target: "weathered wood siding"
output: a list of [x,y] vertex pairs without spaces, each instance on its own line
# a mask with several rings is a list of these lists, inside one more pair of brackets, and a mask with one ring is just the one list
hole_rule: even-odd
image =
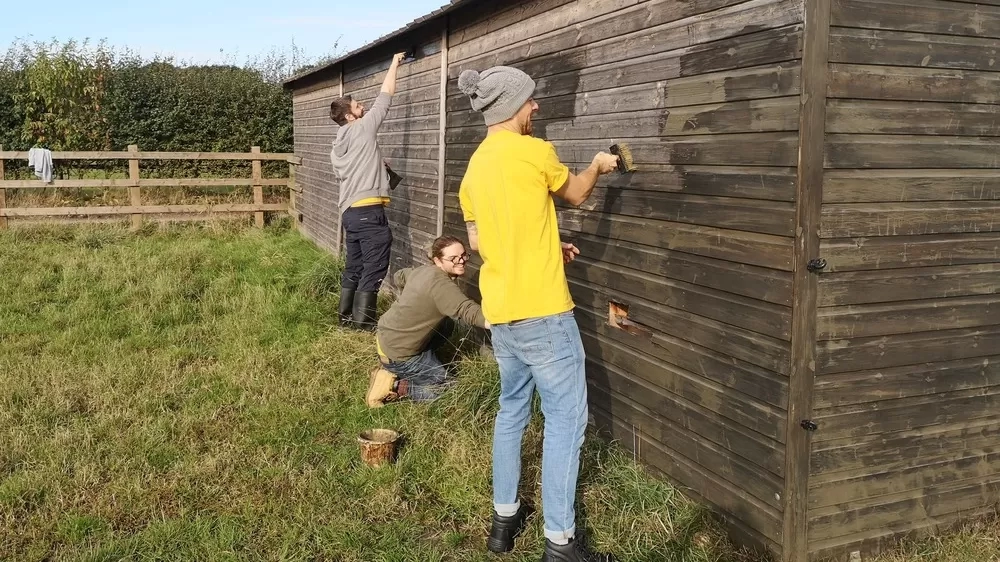
[[[596,418],[639,457],[726,513],[744,537],[777,553],[781,544],[785,461],[785,415],[789,369],[792,245],[794,236],[798,111],[803,17],[801,0],[655,0],[540,0],[452,16],[450,39],[447,129],[447,188],[445,232],[465,236],[456,194],[468,159],[485,134],[482,118],[456,88],[460,71],[502,64],[522,68],[537,81],[535,135],[553,141],[562,159],[578,172],[614,141],[629,141],[640,170],[631,177],[608,176],[582,210],[560,208],[564,237],[577,245],[583,254],[567,270],[587,351],[592,410]],[[609,300],[628,305],[628,318],[650,329],[650,337],[634,336],[608,325]]]
[[1000,2],[964,3],[940,0],[834,0],[831,31],[821,254],[830,264],[819,280],[818,341],[814,413],[819,428],[813,439],[810,486],[810,547],[816,558],[876,549],[896,533],[922,533],[995,508],[1000,498],[1000,366],[1000,191],[1000,66],[996,65],[1000,41]]
[[339,185],[332,171],[330,153],[333,141],[339,128],[329,117],[329,107],[331,102],[340,95],[340,77],[338,73],[293,91],[294,144],[295,154],[302,157],[302,164],[296,169],[296,182],[303,192],[296,197],[296,206],[302,217],[301,228],[303,233],[322,247],[334,253],[339,253],[337,246],[340,221],[337,205]]

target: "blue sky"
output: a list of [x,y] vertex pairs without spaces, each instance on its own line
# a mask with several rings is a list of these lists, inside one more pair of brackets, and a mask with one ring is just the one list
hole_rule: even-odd
[[311,58],[332,54],[338,39],[340,52],[354,49],[446,4],[449,0],[376,0],[372,1],[306,0],[267,2],[260,0],[169,0],[136,2],[128,9],[123,1],[97,0],[48,0],[42,3],[11,0],[6,3],[0,23],[0,53],[16,38],[32,40],[105,39],[114,47],[128,47],[150,58],[158,54],[197,63],[229,61],[241,62],[249,57],[266,54],[274,49],[287,50],[293,42]]

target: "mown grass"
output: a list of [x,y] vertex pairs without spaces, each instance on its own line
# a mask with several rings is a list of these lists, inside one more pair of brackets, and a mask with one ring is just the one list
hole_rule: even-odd
[[[483,548],[490,508],[490,438],[498,385],[495,363],[474,353],[459,354],[460,385],[432,406],[404,404],[372,411],[360,400],[375,352],[371,337],[343,331],[334,325],[340,267],[329,256],[282,227],[261,230],[213,225],[145,228],[136,235],[119,228],[35,228],[0,232],[0,403],[0,560],[47,561],[189,560],[474,561],[496,560]],[[649,477],[619,449],[592,437],[585,446],[580,507],[591,542],[614,551],[622,561],[713,561],[750,559],[728,545],[711,517],[672,487]],[[1000,559],[996,523],[983,523],[948,538],[913,543],[883,559],[887,562],[977,562]],[[357,433],[371,427],[394,427],[406,436],[397,464],[381,469],[366,468],[358,459]],[[542,420],[537,415],[526,437],[526,488],[537,504]],[[509,561],[538,560],[544,544],[537,514]]]
[[[490,507],[489,446],[498,385],[495,364],[472,353],[461,357],[459,387],[432,406],[404,404],[372,412],[360,400],[374,355],[373,339],[334,327],[339,265],[296,234],[280,228],[252,230],[192,226],[147,228],[137,235],[115,227],[23,229],[0,233],[0,270],[7,272],[0,288],[0,452],[0,560],[285,560],[392,561],[491,560],[484,545]],[[617,449],[593,439],[586,448],[581,501],[592,540],[629,560],[728,560],[736,557],[706,513],[667,485],[649,478]],[[356,436],[361,430],[381,426],[400,429],[406,440],[395,466],[374,470],[360,464]],[[537,560],[544,545],[538,516],[510,561]],[[538,474],[541,419],[534,420],[526,440],[526,474]]]

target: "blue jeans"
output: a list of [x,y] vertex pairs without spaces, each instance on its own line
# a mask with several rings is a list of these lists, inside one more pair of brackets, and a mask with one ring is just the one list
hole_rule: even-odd
[[445,367],[436,356],[433,348],[429,348],[419,355],[400,361],[391,361],[383,365],[385,369],[397,376],[398,380],[405,380],[409,382],[408,396],[415,402],[429,402],[435,400],[446,390],[450,387],[453,381]]
[[496,419],[493,448],[493,471],[494,503],[497,511],[511,511],[516,504],[521,467],[521,446],[523,433],[529,422],[533,393],[536,387],[540,395],[544,422],[542,470],[542,494],[545,536],[551,540],[571,539],[575,534],[575,499],[580,453],[588,418],[587,393],[585,377],[585,353],[573,312],[493,326],[491,331],[495,357],[499,365],[501,382],[500,410]]

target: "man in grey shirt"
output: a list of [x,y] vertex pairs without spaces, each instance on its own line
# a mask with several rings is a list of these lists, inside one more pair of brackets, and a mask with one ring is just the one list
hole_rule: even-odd
[[404,55],[400,53],[393,57],[379,94],[369,110],[350,96],[345,96],[332,101],[330,111],[331,117],[340,127],[331,152],[331,159],[334,171],[340,180],[339,207],[346,236],[346,265],[341,282],[342,287],[339,314],[342,325],[371,331],[375,329],[377,293],[388,271],[392,238],[384,208],[389,203],[389,178],[377,139],[378,130],[388,114],[392,96],[395,92],[398,66]]

